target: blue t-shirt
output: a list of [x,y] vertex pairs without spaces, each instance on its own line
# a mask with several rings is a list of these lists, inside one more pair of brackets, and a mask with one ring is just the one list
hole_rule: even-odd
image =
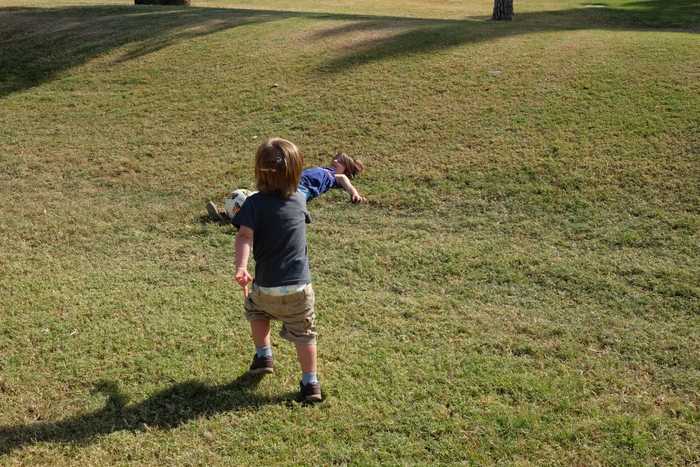
[[311,282],[308,260],[306,238],[306,224],[311,222],[302,193],[296,192],[290,198],[284,199],[274,194],[258,193],[249,196],[231,221],[236,227],[247,226],[253,230],[253,256],[255,260],[255,284],[264,287],[278,287],[288,285],[306,284]]
[[335,176],[336,172],[335,168],[329,167],[314,167],[303,170],[300,181],[300,187],[303,187],[309,194],[309,200],[314,198],[328,191],[332,188],[337,187]]

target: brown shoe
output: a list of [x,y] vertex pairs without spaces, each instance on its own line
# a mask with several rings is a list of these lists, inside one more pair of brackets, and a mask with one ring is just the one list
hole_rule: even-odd
[[224,216],[219,210],[215,203],[211,201],[209,201],[206,206],[208,214],[211,219],[216,220],[220,222],[224,222],[225,220]]
[[255,354],[253,360],[249,369],[249,374],[265,374],[274,372],[274,368],[273,361],[272,357],[259,357]]
[[316,402],[320,402],[322,399],[321,388],[320,383],[309,383],[305,385],[300,382],[300,397],[303,402],[311,403]]

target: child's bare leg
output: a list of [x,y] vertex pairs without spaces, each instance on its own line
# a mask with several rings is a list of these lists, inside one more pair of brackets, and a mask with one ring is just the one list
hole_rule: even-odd
[[303,373],[316,373],[317,348],[315,344],[303,344],[297,343],[295,344],[299,362]]
[[252,338],[253,338],[256,348],[269,347],[271,346],[270,335],[270,320],[252,320],[248,322],[250,322]]
[[300,394],[302,399],[306,402],[317,402],[322,400],[321,388],[316,371],[316,363],[317,349],[316,344],[301,344],[297,343],[296,347],[298,359],[302,369],[302,378],[300,384]]
[[248,371],[252,374],[260,374],[271,373],[274,371],[273,366],[272,349],[270,343],[270,320],[251,320],[250,323],[252,336],[256,347],[255,355]]

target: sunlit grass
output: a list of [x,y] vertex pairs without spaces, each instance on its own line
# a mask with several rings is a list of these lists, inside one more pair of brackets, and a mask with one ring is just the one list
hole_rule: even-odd
[[[4,1],[0,7],[0,282],[0,464],[317,464],[348,463],[689,464],[698,463],[700,386],[698,254],[700,116],[696,2],[606,2],[605,8],[589,8],[590,2],[516,2],[516,20],[506,24],[488,22],[491,2],[202,2],[189,9],[132,6],[129,2]],[[238,290],[231,285],[233,228],[207,222],[203,202],[220,198],[231,188],[253,186],[253,152],[263,137],[288,137],[303,149],[308,165],[325,163],[336,148],[361,157],[369,169],[356,183],[371,203],[355,207],[338,191],[313,202],[309,246],[320,326],[320,370],[327,401],[316,407],[301,407],[293,400],[299,375],[292,346],[276,339],[277,374],[258,382],[241,378],[253,354]]]

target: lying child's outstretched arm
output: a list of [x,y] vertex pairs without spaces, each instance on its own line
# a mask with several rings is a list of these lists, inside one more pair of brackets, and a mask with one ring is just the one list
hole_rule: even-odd
[[352,203],[357,203],[366,202],[366,198],[360,195],[358,191],[352,184],[347,176],[343,174],[336,174],[335,177],[336,183],[342,187],[346,191],[350,194]]

